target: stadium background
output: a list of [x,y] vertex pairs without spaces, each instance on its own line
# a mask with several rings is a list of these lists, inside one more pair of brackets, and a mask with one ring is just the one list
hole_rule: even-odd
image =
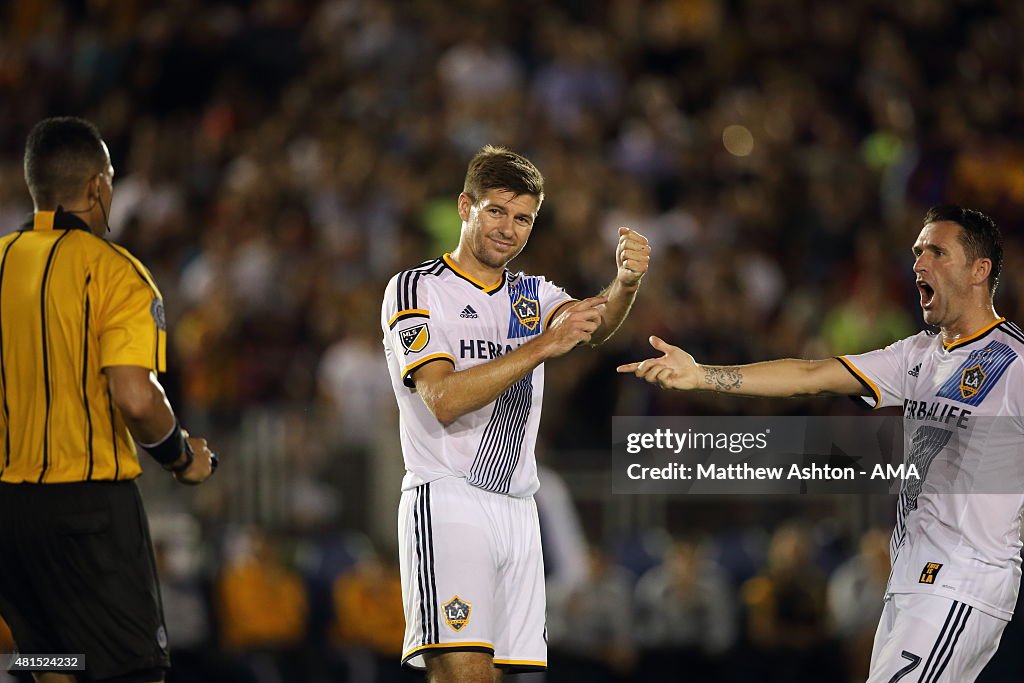
[[[209,437],[225,465],[211,483],[193,491],[176,486],[147,460],[142,484],[160,554],[168,624],[177,667],[170,681],[404,681],[396,666],[402,622],[395,565],[394,515],[402,466],[378,323],[381,292],[391,274],[455,246],[459,224],[454,208],[468,158],[482,143],[503,143],[533,158],[546,177],[547,200],[517,269],[545,273],[577,295],[591,295],[611,279],[616,226],[631,225],[651,238],[652,268],[631,317],[610,344],[550,363],[539,457],[545,468],[542,513],[550,580],[551,680],[855,681],[866,660],[887,569],[881,554],[892,501],[848,496],[817,499],[612,497],[607,479],[612,414],[857,414],[847,400],[773,402],[669,395],[614,373],[615,364],[647,355],[646,336],[655,332],[709,362],[739,362],[779,356],[819,357],[874,348],[920,327],[909,252],[926,207],[944,200],[980,208],[994,217],[1007,238],[1007,259],[996,309],[1018,322],[1024,295],[1019,231],[1024,215],[1024,93],[1018,37],[1024,33],[1024,4],[1006,1],[572,0],[549,2],[390,0],[5,0],[0,12],[0,231],[14,231],[31,209],[20,166],[24,137],[41,116],[75,113],[96,121],[110,147],[117,174],[110,235],[147,263],[165,295],[172,350],[165,384],[190,430]],[[983,681],[1020,680],[1022,635],[1014,621]]]

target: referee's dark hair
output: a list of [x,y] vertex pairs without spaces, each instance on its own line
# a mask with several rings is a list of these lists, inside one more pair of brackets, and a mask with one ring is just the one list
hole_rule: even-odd
[[92,123],[78,117],[55,117],[42,120],[33,127],[27,139],[24,160],[24,169],[26,184],[38,209],[53,209],[59,204],[73,199],[90,177],[105,170],[107,158],[99,131]]
[[992,296],[998,285],[1003,263],[1003,245],[1000,231],[992,219],[980,211],[964,208],[956,205],[949,204],[935,206],[929,209],[924,219],[924,225],[935,222],[947,221],[956,223],[961,226],[960,240],[969,261],[987,257],[992,263],[989,278],[989,291]]

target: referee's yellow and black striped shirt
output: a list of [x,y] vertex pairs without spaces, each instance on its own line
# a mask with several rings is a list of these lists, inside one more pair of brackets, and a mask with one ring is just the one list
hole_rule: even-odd
[[92,234],[85,223],[71,214],[60,212],[38,212],[21,230],[0,239],[0,419],[0,482],[56,483],[132,479],[141,473],[132,437],[111,398],[103,367],[119,365],[139,366],[164,372],[166,336],[162,298],[147,269],[125,249]]

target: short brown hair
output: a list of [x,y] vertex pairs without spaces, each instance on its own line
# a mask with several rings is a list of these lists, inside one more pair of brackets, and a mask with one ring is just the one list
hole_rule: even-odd
[[994,295],[1000,279],[1003,263],[1003,244],[1000,231],[992,219],[980,211],[949,204],[931,207],[924,218],[924,224],[946,221],[956,223],[962,228],[959,238],[970,263],[981,258],[990,259],[991,269],[988,281],[990,295]]
[[476,202],[489,190],[496,189],[509,191],[516,195],[526,194],[536,196],[539,202],[544,198],[543,177],[534,164],[524,157],[504,147],[488,145],[480,149],[469,163],[465,180],[463,192]]

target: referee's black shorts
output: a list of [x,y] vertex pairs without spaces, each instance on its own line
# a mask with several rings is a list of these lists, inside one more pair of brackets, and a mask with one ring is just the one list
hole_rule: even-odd
[[100,681],[107,679],[131,680],[141,673],[141,680],[156,680],[170,663],[154,558],[147,520],[137,486],[132,481],[61,484],[0,484],[0,613],[10,626],[20,654],[85,654],[85,680]]

